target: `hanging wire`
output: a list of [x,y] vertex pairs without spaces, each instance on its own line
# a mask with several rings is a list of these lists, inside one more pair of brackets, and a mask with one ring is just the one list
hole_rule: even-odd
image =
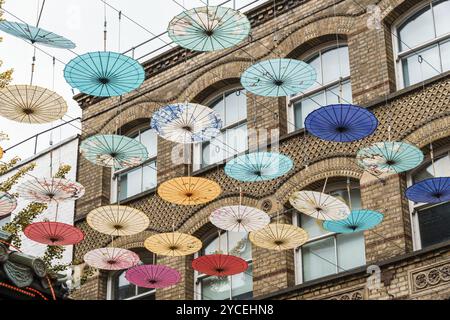
[[432,166],[433,174],[434,177],[438,176],[436,174],[436,172],[434,156],[433,144],[431,142],[430,144],[430,154]]
[[352,205],[351,190],[351,186],[350,186],[351,184],[350,179],[351,178],[347,177],[347,189],[349,204],[350,211],[352,211]]
[[118,52],[122,51],[121,50],[121,25],[122,15],[122,11],[119,11],[118,16]]
[[107,51],[107,9],[106,5],[107,5],[106,1],[104,1],[104,32],[104,51]]

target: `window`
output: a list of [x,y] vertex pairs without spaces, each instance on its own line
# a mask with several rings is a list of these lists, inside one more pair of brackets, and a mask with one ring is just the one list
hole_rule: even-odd
[[315,68],[317,73],[317,83],[310,88],[306,92],[290,97],[288,104],[288,111],[295,124],[295,128],[290,124],[290,132],[304,127],[304,121],[308,114],[322,106],[340,103],[352,103],[352,94],[350,78],[350,73],[348,47],[344,46],[334,47],[329,47],[320,51],[305,61]]
[[[436,244],[450,240],[450,202],[435,204],[414,203],[410,202],[410,206],[412,214],[412,218],[414,241],[414,245],[416,249],[421,249]],[[435,165],[436,177],[445,177],[450,176],[450,152],[446,151],[435,159]],[[409,185],[422,181],[422,180],[434,177],[434,170],[430,162],[425,165],[411,174],[408,179]]]
[[[365,265],[365,245],[363,232],[351,234],[338,234],[329,232],[322,228],[322,222],[306,215],[297,212],[295,220],[297,224],[308,232],[310,238],[306,244],[301,247],[297,253],[297,267],[298,265],[297,279],[299,283],[305,282],[352,269],[360,266]],[[357,187],[352,185],[351,192],[351,197],[352,209],[356,210],[361,208],[361,201],[360,192]],[[347,190],[341,187],[328,193],[344,200],[349,204],[348,194]]]
[[399,87],[404,88],[450,70],[450,28],[450,20],[448,19],[450,10],[450,0],[439,0],[435,1],[431,1],[411,15],[404,21],[398,25],[394,42],[396,45],[399,79]]
[[247,127],[247,102],[246,91],[242,89],[235,89],[223,93],[209,104],[211,108],[219,114],[223,122],[223,126],[221,134],[214,139],[201,145],[201,150],[195,154],[200,154],[199,161],[195,161],[198,169],[209,165],[218,163],[235,155],[248,150]]
[[139,130],[133,135],[131,137],[139,141],[147,148],[149,155],[149,159],[140,166],[116,172],[115,176],[119,185],[119,200],[121,201],[148,190],[155,188],[157,184],[157,135],[155,131],[151,129],[145,128],[146,129]]
[[[196,272],[196,295],[198,299],[207,300],[252,300],[253,294],[252,249],[247,233],[225,232],[220,235],[220,248],[223,252],[240,257],[248,262],[249,268],[243,273],[229,277],[220,277],[203,275]],[[202,255],[213,254],[219,250],[219,238],[217,235],[202,251]]]

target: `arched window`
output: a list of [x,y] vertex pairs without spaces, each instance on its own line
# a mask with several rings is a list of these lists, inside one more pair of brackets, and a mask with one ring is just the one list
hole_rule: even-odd
[[[288,111],[289,117],[291,120],[289,126],[290,132],[304,127],[304,121],[308,114],[322,106],[339,103],[351,103],[352,99],[352,94],[350,78],[349,55],[347,46],[338,46],[335,45],[326,47],[305,59],[305,61],[315,68],[317,73],[317,83],[306,91],[291,97],[288,102]],[[295,127],[291,125],[295,122]]]
[[[196,282],[195,287],[195,291],[197,299],[208,300],[248,300],[253,298],[253,284],[252,251],[251,245],[247,233],[229,232],[223,232],[220,236],[220,252],[241,257],[248,262],[249,268],[243,273],[229,277],[223,277],[209,276],[195,272]],[[205,255],[218,253],[219,249],[219,237],[218,235],[210,240],[209,244],[205,246],[200,255]]]
[[[435,204],[414,203],[410,201],[410,207],[412,215],[412,223],[415,249],[421,249],[436,244],[450,240],[450,202]],[[450,176],[450,151],[446,150],[437,155],[435,161],[434,170],[432,164],[429,161],[421,167],[411,173],[408,177],[408,184],[411,185],[426,179],[434,177],[434,171],[436,172],[436,177],[446,177]]]
[[406,19],[401,21],[396,27],[395,36],[393,40],[396,45],[396,60],[398,63],[398,82],[400,89],[420,82],[444,72],[450,70],[450,21],[449,17],[450,11],[450,0],[437,0],[435,1],[428,1],[408,15]]
[[[366,264],[365,255],[365,244],[363,232],[351,234],[338,234],[329,232],[322,227],[322,222],[299,212],[295,212],[293,221],[308,232],[309,236],[308,242],[296,251],[297,271],[297,282],[301,283],[349,270]],[[345,182],[339,182],[328,186],[326,193],[339,198],[349,204],[349,198]],[[361,197],[358,183],[355,181],[351,181],[351,201],[352,209],[357,210],[361,208]],[[320,192],[323,190],[316,190]]]
[[222,117],[223,127],[220,135],[211,141],[203,143],[200,150],[196,151],[195,169],[199,169],[209,165],[219,163],[231,157],[236,154],[246,151],[248,147],[247,130],[247,99],[245,90],[240,88],[226,91],[213,99],[207,104]]

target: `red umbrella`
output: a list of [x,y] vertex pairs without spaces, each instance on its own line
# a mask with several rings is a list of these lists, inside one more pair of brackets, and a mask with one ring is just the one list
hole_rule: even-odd
[[247,270],[248,266],[247,262],[241,258],[232,255],[215,254],[211,255],[205,255],[193,260],[192,265],[193,269],[201,273],[212,276],[229,276],[241,273]]
[[46,222],[33,223],[25,228],[24,233],[28,238],[36,242],[43,244],[54,246],[63,246],[76,244],[80,242],[84,239],[84,235],[81,230],[73,226],[63,223],[46,221]]

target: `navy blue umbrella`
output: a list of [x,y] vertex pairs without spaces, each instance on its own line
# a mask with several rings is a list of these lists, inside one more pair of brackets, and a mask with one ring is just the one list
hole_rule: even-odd
[[439,177],[437,178],[432,178],[423,180],[417,183],[410,187],[406,191],[406,197],[410,200],[416,203],[439,203],[443,202],[450,201],[450,177]]
[[376,129],[378,125],[378,121],[374,114],[364,108],[355,105],[347,104],[335,104],[322,107],[314,111],[307,116],[305,120],[305,127],[311,134],[323,140],[338,142],[351,142],[360,140],[372,134]]

